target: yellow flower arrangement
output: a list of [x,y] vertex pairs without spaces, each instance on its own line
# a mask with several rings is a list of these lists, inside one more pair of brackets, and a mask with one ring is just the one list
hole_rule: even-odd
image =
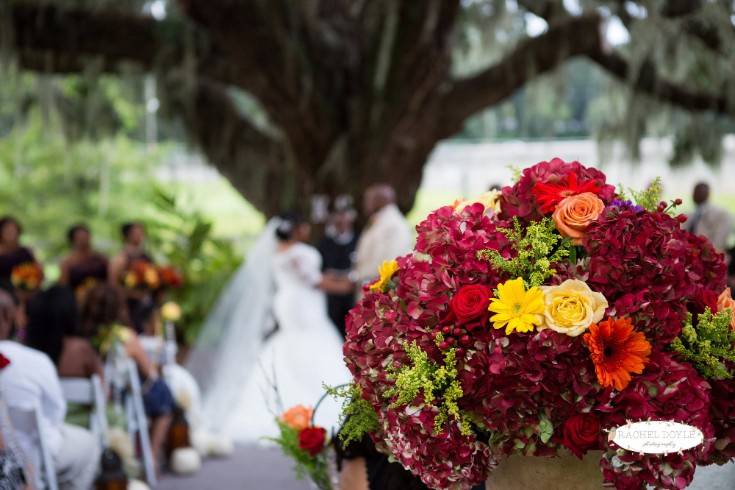
[[369,289],[373,292],[385,291],[388,284],[392,277],[399,268],[398,264],[396,260],[391,260],[389,261],[384,261],[379,268],[379,279],[370,285]]
[[543,323],[544,307],[544,295],[540,288],[536,287],[526,288],[522,278],[517,278],[498,285],[497,296],[490,299],[489,311],[495,313],[490,319],[495,329],[505,328],[506,335],[515,332],[529,332]]
[[577,336],[585,332],[592,323],[597,323],[602,319],[608,304],[607,300],[601,293],[592,291],[585,282],[575,279],[569,279],[556,286],[542,286],[545,304],[544,323],[541,328],[547,327],[557,332],[572,336]]
[[180,306],[176,303],[172,301],[167,301],[161,308],[161,314],[164,320],[170,322],[175,322],[179,321],[182,315],[182,311]]

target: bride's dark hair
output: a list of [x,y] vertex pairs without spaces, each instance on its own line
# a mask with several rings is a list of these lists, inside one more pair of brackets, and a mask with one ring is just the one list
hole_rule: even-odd
[[303,215],[294,211],[283,213],[278,216],[280,222],[275,231],[277,239],[281,241],[287,241],[292,239],[293,234],[297,227],[305,222]]

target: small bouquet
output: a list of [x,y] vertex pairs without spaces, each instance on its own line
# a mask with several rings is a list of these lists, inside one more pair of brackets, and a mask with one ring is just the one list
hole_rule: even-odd
[[160,288],[168,288],[177,289],[183,286],[183,277],[179,271],[173,266],[167,265],[158,268],[158,275],[160,279]]
[[297,478],[309,477],[319,490],[332,490],[333,487],[329,471],[329,458],[328,449],[330,445],[326,430],[313,424],[314,409],[301,405],[297,405],[285,411],[276,421],[280,431],[280,437],[271,439],[278,444],[286,455],[295,461]]
[[172,301],[168,301],[162,305],[161,310],[161,315],[164,321],[168,323],[176,323],[181,319],[182,315],[182,311],[180,305]]
[[36,262],[25,262],[14,267],[11,273],[11,280],[14,287],[20,290],[29,292],[38,290],[42,284],[44,276],[42,267]]
[[161,283],[159,272],[155,265],[146,260],[139,259],[131,262],[131,263],[124,275],[123,280],[124,286],[130,289],[153,290],[158,288]]
[[131,331],[127,327],[117,324],[113,324],[101,327],[95,336],[91,340],[92,345],[100,354],[105,355],[112,351],[116,344],[124,344],[129,341],[132,335]]
[[[369,432],[378,447],[435,489],[465,490],[484,481],[502,460],[512,455],[546,457],[571,453],[579,457],[592,450],[599,451],[600,482],[623,489],[655,488],[682,489],[691,482],[698,464],[724,463],[735,457],[735,304],[725,286],[726,267],[722,255],[705,239],[680,228],[686,218],[673,210],[682,201],[660,202],[660,182],[639,193],[614,188],[600,170],[556,159],[527,168],[515,183],[498,194],[437,209],[418,225],[415,251],[381,267],[380,280],[365,289],[365,296],[348,315],[344,353],[355,382],[345,413],[355,421],[341,430],[351,440]],[[608,432],[632,420],[676,421],[697,428],[705,436],[702,444],[691,449],[663,455],[627,451],[610,440]]]

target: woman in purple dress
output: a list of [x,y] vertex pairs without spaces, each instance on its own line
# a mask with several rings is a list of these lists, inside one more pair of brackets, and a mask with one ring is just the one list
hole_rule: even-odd
[[10,281],[13,269],[20,264],[31,262],[35,262],[35,258],[33,252],[28,248],[20,245],[20,238],[22,234],[22,228],[18,220],[11,216],[0,217],[0,281]]
[[108,276],[108,269],[109,265],[107,257],[93,248],[90,229],[86,224],[75,224],[67,231],[67,239],[72,251],[62,261],[60,265],[61,275],[58,283],[69,287],[77,293],[90,288],[97,283],[106,283]]

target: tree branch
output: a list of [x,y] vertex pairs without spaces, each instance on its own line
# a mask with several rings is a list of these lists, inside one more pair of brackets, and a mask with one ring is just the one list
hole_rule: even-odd
[[278,211],[286,183],[287,159],[286,145],[261,131],[242,116],[224,87],[209,83],[199,83],[193,96],[193,101],[183,108],[185,124],[190,137],[206,156],[208,161],[218,169],[249,202],[267,214],[272,214]]
[[473,76],[455,82],[443,98],[442,102],[446,119],[442,135],[447,136],[454,133],[460,129],[465,119],[473,114],[506,98],[538,75],[551,71],[572,57],[601,51],[601,19],[596,13],[579,17],[571,17],[552,26],[544,33],[521,43],[496,64]]
[[563,0],[518,0],[518,4],[526,10],[533,14],[546,20],[549,25],[555,24],[561,20],[567,18],[569,14],[564,5]]
[[610,74],[622,81],[630,83],[632,88],[637,91],[648,95],[660,100],[690,111],[709,111],[731,115],[735,114],[735,108],[724,96],[695,92],[658,77],[655,67],[648,63],[644,63],[636,80],[631,80],[631,70],[630,63],[617,53],[611,52],[607,53],[601,50],[588,54],[590,58]]
[[91,11],[84,9],[65,9],[54,5],[32,4],[13,2],[10,8],[10,14],[14,47],[20,55],[20,61],[28,63],[28,68],[64,72],[76,71],[81,59],[97,59],[105,69],[112,69],[122,62],[134,63],[146,69],[152,68],[156,57],[162,50],[162,44],[156,32],[160,25],[154,18],[122,12]]

